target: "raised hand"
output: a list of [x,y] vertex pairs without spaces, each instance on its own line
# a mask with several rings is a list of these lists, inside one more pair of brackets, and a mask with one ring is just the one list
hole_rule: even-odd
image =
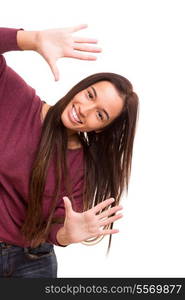
[[56,238],[61,240],[61,245],[63,239],[67,241],[66,245],[67,244],[81,242],[94,237],[102,235],[113,234],[120,232],[118,229],[103,229],[104,226],[110,224],[118,219],[122,218],[122,214],[118,214],[113,216],[110,216],[123,208],[120,205],[110,208],[105,211],[101,212],[104,208],[108,208],[114,200],[113,198],[108,199],[99,204],[92,208],[82,213],[78,213],[73,210],[69,198],[64,197],[65,210],[66,214],[64,226],[61,230],[61,237],[60,234],[60,229],[57,235],[59,236]]
[[90,45],[98,43],[96,39],[81,37],[77,37],[72,35],[73,33],[83,29],[87,28],[87,24],[78,25],[73,27],[44,30],[42,30],[37,32],[36,45],[36,51],[43,56],[49,65],[54,75],[56,81],[59,80],[59,72],[56,63],[57,59],[64,57],[66,57],[84,60],[96,60],[96,56],[85,53],[83,52],[87,52],[96,53],[101,52],[101,49],[96,46]]

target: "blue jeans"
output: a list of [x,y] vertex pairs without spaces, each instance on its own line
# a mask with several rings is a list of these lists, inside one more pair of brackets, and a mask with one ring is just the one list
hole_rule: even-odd
[[0,278],[14,277],[15,278],[57,278],[57,262],[56,255],[54,251],[54,245],[47,243],[45,243],[35,248],[29,248],[31,247],[23,248],[18,246],[12,245],[2,242],[0,242]]

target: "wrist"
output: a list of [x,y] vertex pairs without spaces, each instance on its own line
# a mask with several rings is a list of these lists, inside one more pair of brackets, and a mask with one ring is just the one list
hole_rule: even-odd
[[30,31],[18,30],[17,33],[17,43],[18,47],[22,50],[31,50],[36,51],[37,47],[37,39],[38,31]]
[[61,245],[65,245],[64,246],[71,244],[71,243],[68,238],[68,235],[66,234],[65,227],[63,227],[59,229],[56,235],[57,242]]

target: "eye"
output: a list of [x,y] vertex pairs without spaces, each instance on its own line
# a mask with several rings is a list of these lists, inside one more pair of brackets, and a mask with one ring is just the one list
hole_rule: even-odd
[[[104,116],[103,115],[101,112],[97,111],[97,115],[98,119],[99,120],[103,121],[104,120]],[[88,98],[92,100],[93,98],[94,100],[94,95],[90,92],[92,91],[87,90],[87,94]]]
[[99,117],[102,121],[104,119],[103,116],[104,115],[100,112],[98,112],[98,119]]
[[88,95],[88,98],[93,99],[93,94],[89,91],[87,91]]

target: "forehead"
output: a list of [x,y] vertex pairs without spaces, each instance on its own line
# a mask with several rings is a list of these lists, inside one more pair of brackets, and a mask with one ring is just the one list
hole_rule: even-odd
[[124,100],[123,96],[121,96],[115,87],[111,82],[107,81],[101,81],[91,85],[95,88],[97,95],[98,104],[100,105],[107,111],[111,118],[112,119],[118,116],[121,111],[122,111],[124,104]]

